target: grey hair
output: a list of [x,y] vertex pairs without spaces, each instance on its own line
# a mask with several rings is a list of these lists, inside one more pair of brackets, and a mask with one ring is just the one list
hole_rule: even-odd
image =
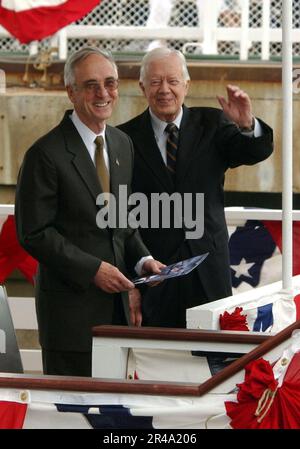
[[158,47],[146,53],[141,62],[140,77],[139,82],[144,83],[148,69],[150,63],[155,60],[164,58],[172,55],[176,55],[179,59],[182,65],[182,70],[184,81],[190,80],[190,76],[188,70],[185,57],[179,50],[176,50],[165,47]]
[[110,61],[113,67],[116,72],[116,76],[118,77],[118,71],[117,66],[111,54],[108,52],[101,50],[96,47],[85,47],[71,54],[67,59],[64,68],[64,82],[65,86],[73,85],[75,82],[75,77],[74,70],[77,64],[86,59],[89,55],[94,54],[100,55]]

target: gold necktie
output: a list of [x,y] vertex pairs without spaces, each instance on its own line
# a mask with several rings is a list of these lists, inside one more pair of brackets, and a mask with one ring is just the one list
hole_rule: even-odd
[[95,155],[95,163],[98,176],[103,192],[110,192],[110,183],[109,174],[105,161],[103,151],[104,145],[104,141],[102,136],[97,136],[94,142],[95,142],[96,146]]

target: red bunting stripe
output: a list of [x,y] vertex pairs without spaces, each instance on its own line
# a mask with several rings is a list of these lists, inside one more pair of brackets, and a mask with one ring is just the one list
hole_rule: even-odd
[[41,40],[52,35],[67,25],[81,18],[97,6],[101,2],[98,0],[67,0],[56,6],[50,6],[52,1],[48,1],[49,6],[31,7],[28,9],[17,11],[14,5],[15,1],[6,0],[3,7],[3,0],[0,4],[0,23],[10,34],[16,38],[22,43],[28,43],[35,40]]

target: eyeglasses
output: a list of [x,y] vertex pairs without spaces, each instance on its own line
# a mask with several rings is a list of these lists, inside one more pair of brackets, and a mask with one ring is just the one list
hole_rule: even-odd
[[88,93],[97,93],[103,88],[107,91],[111,92],[116,90],[117,89],[119,84],[119,80],[114,78],[109,78],[104,80],[103,84],[98,83],[94,82],[88,82],[84,83],[80,86],[74,85],[77,87],[83,89]]

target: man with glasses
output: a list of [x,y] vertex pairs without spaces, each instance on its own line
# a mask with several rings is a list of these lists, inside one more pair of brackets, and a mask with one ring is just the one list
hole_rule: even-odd
[[118,189],[120,185],[130,186],[133,161],[133,148],[130,138],[121,131],[105,124],[110,117],[118,97],[118,75],[116,65],[110,56],[96,48],[89,47],[72,54],[65,64],[65,83],[68,95],[75,109],[67,111],[61,123],[32,145],[26,154],[19,175],[16,194],[16,218],[18,237],[23,247],[40,262],[36,285],[36,306],[43,360],[44,374],[91,376],[92,326],[103,324],[126,324],[141,325],[140,304],[132,299],[128,302],[128,291],[134,288],[134,284],[126,277],[125,255],[131,263],[129,269],[135,268],[138,274],[145,272],[159,273],[161,264],[151,258],[137,231],[128,228],[99,228],[96,223],[96,217],[99,210],[96,199],[100,193],[112,193],[118,203]]

